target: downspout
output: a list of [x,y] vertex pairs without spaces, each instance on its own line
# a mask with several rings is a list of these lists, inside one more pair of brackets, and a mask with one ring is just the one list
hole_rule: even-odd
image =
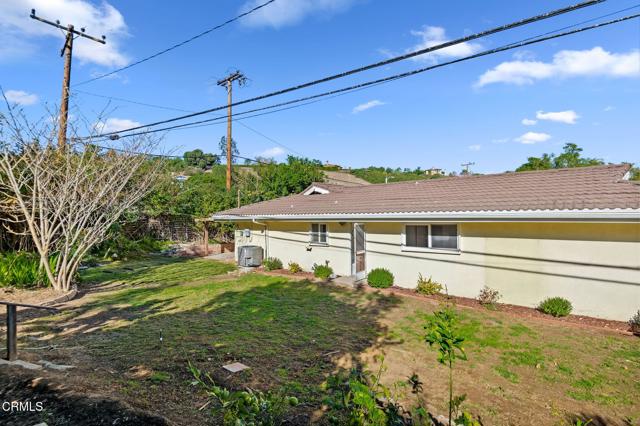
[[268,245],[269,247],[268,240],[268,227],[267,223],[257,221],[254,217],[251,222],[258,225],[264,226],[265,230],[265,250],[264,257],[265,259],[269,257],[268,254]]

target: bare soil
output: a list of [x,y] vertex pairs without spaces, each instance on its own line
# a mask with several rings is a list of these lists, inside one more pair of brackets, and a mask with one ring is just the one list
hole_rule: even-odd
[[[630,325],[626,322],[571,314],[565,317],[555,317],[544,313],[534,308],[508,304],[496,303],[489,308],[512,315],[515,317],[563,323],[570,326],[585,326],[613,330],[625,333],[632,334]],[[457,305],[486,310],[487,306],[480,304],[476,299],[456,296],[436,295],[425,295],[417,293],[414,290],[400,287],[393,287],[384,291],[385,293],[392,294],[398,294],[404,296],[434,300],[441,303],[453,303]]]

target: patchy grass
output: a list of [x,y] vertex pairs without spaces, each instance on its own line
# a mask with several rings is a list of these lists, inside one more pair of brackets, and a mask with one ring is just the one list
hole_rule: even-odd
[[[425,383],[424,399],[439,412],[446,413],[447,371],[436,363],[436,351],[424,343],[424,324],[438,305],[431,301],[344,290],[338,287],[257,274],[229,275],[234,266],[207,260],[152,258],[123,263],[118,262],[82,272],[83,281],[101,284],[60,314],[31,320],[25,327],[32,340],[21,339],[22,347],[35,338],[60,346],[46,355],[52,360],[79,366],[63,378],[73,387],[123,398],[135,406],[167,416],[177,424],[201,424],[211,420],[205,411],[198,410],[206,400],[192,385],[186,366],[190,360],[199,368],[212,374],[217,382],[233,388],[282,389],[306,402],[297,409],[297,423],[310,422],[312,412],[320,406],[322,385],[328,374],[359,362],[375,369],[375,355],[385,353],[387,369],[383,379],[388,382],[403,380],[416,372]],[[511,317],[501,312],[457,307],[469,361],[457,363],[454,392],[468,394],[467,408],[481,415],[485,424],[563,424],[569,416],[577,415],[589,418],[600,416],[613,425],[640,419],[636,397],[640,390],[640,339],[597,330]],[[221,369],[221,365],[238,360],[252,367],[233,376]]]

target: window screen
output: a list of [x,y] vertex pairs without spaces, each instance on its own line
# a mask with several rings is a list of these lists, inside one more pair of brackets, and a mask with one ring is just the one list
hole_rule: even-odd
[[428,247],[428,226],[410,225],[406,225],[406,238],[405,245],[409,247]]
[[431,248],[458,249],[458,238],[457,225],[435,225],[431,225]]
[[311,224],[311,243],[323,244],[327,243],[327,229],[326,224]]

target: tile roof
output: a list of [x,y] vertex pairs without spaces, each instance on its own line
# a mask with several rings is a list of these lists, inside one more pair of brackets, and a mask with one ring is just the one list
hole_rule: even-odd
[[213,216],[323,215],[358,214],[412,213],[556,210],[629,209],[640,209],[640,186],[623,179],[631,165],[622,164],[539,171],[453,177],[352,187],[348,187],[319,183],[313,185],[330,190],[329,194],[318,194],[308,195],[298,194],[248,205],[220,212]]

